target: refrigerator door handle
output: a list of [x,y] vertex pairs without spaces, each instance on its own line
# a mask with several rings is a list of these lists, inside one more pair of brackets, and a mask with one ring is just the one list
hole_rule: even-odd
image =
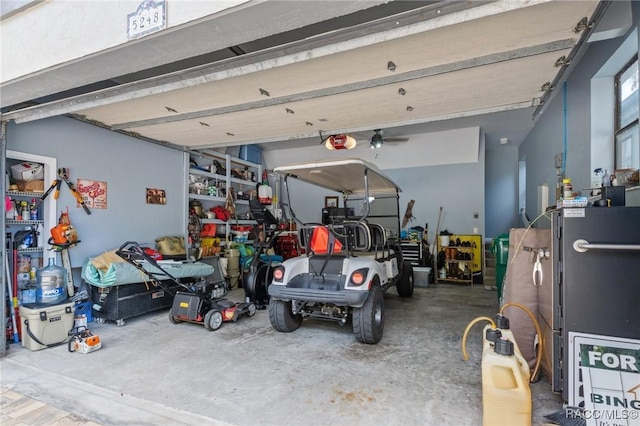
[[621,250],[640,251],[640,244],[593,244],[583,239],[579,239],[573,242],[573,246],[574,250],[581,253],[587,252],[589,250]]

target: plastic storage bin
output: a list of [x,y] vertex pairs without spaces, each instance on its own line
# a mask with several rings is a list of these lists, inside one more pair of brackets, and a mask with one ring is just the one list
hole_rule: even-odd
[[500,300],[502,296],[503,282],[506,272],[508,262],[509,248],[509,234],[504,233],[495,237],[492,244],[491,250],[494,254],[496,259],[496,283],[498,299]]

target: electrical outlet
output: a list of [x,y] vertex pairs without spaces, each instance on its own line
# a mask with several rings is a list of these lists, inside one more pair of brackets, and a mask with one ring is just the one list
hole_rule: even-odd
[[479,213],[478,212],[474,212],[473,214],[473,218],[476,219],[480,218],[479,217]]

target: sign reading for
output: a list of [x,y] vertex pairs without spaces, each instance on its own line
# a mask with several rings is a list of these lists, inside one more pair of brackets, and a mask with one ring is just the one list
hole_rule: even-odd
[[608,425],[625,426],[640,425],[640,342],[627,339],[617,342],[604,338],[599,340],[574,338],[579,346],[580,367],[584,384],[584,410],[581,416],[585,419],[588,426],[603,426]]
[[166,26],[166,9],[165,0],[144,0],[138,7],[135,12],[128,15],[128,20],[127,31],[129,40],[137,38],[165,28]]

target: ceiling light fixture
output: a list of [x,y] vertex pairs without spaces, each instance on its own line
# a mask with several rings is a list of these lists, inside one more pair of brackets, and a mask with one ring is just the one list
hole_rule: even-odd
[[500,143],[501,145],[505,145],[508,144],[509,141],[508,138],[505,137],[500,139]]
[[336,135],[332,135],[328,137],[325,142],[326,149],[333,150],[352,149],[356,147],[357,142],[354,137],[344,134],[340,134]]
[[378,133],[375,133],[370,142],[370,145],[371,149],[376,149],[380,148],[383,144],[383,140],[382,136]]

